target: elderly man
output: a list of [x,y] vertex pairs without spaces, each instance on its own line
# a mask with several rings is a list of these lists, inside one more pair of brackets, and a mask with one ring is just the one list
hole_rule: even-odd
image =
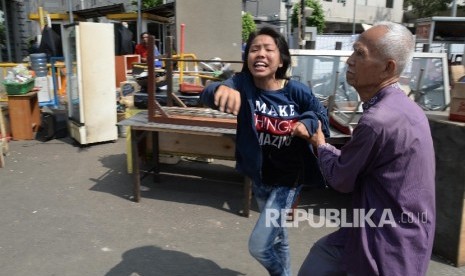
[[363,114],[353,133],[352,139],[340,150],[326,143],[323,133],[319,130],[311,137],[303,128],[296,128],[294,134],[306,138],[317,148],[320,166],[329,185],[339,192],[352,192],[353,223],[317,241],[311,249],[299,272],[299,276],[310,275],[426,275],[432,250],[435,224],[435,159],[432,139],[428,122],[424,113],[399,87],[397,82],[401,73],[410,61],[414,50],[414,37],[404,26],[389,22],[380,22],[360,35],[359,39],[354,43],[354,52],[347,61],[348,66],[346,74],[348,83],[356,89],[363,103]]

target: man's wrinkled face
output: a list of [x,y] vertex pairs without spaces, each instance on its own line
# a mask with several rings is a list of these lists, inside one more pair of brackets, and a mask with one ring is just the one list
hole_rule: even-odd
[[381,74],[385,71],[386,63],[381,57],[376,46],[376,41],[382,37],[387,31],[382,27],[373,27],[360,35],[359,39],[353,44],[354,51],[347,61],[347,70],[346,74],[347,82],[357,90],[376,87],[381,83],[383,74]]

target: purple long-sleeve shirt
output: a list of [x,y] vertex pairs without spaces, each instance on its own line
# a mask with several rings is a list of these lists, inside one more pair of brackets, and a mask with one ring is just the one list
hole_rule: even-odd
[[359,218],[364,214],[370,214],[369,218],[376,226],[365,220],[355,225],[341,228],[330,236],[328,240],[332,245],[345,245],[345,253],[343,263],[345,270],[354,275],[400,275],[404,276],[425,275],[432,251],[435,225],[435,158],[433,144],[428,121],[423,111],[395,84],[383,89],[364,105],[364,111],[350,141],[339,150],[328,144],[318,147],[319,161],[322,171],[330,186],[339,191],[353,193],[352,207],[356,210],[349,212]]

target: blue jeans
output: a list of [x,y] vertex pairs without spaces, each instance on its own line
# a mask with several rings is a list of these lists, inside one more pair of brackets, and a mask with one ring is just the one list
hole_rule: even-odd
[[[260,211],[260,215],[249,239],[249,251],[252,256],[266,268],[270,275],[275,276],[290,276],[291,274],[288,236],[287,227],[281,227],[281,210],[290,209],[298,194],[301,187],[294,188],[279,186],[270,186],[258,185],[254,183],[253,188],[254,195]],[[270,211],[275,214],[279,214],[279,218],[274,217],[279,224],[267,223],[267,215]]]

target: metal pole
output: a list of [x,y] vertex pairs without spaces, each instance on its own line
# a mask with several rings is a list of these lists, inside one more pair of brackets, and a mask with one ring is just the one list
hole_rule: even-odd
[[142,23],[141,6],[141,0],[137,0],[137,11],[138,15],[137,20],[137,43],[141,43],[140,38],[142,31]]
[[[457,4],[456,0],[453,0],[451,10],[451,17],[456,17],[457,9]],[[450,54],[449,59],[450,57],[452,60],[452,55],[451,57],[450,52],[451,54],[452,46],[449,42],[447,45],[447,52],[449,56]]]
[[356,6],[357,0],[354,0],[353,13],[353,23],[352,32],[353,36],[355,33],[355,29],[356,23],[355,25],[356,11]]
[[292,44],[291,27],[291,13],[292,3],[290,3],[290,0],[287,0],[286,6],[287,10],[287,20],[286,25],[287,23],[287,29],[288,45],[291,49],[293,42]]
[[41,30],[43,29],[45,25],[44,14],[43,7],[39,7],[38,10],[39,18],[39,22]]
[[305,48],[305,28],[306,24],[305,11],[305,0],[301,0],[300,14],[301,22],[300,28],[301,26],[300,36],[301,34],[300,41],[300,48],[303,49]]
[[167,106],[173,106],[173,70],[172,57],[173,53],[172,49],[173,41],[173,37],[171,36],[167,36],[166,39],[167,42],[165,43],[167,56],[169,59],[165,61],[166,76],[167,84]]
[[258,0],[254,2],[258,3],[256,5],[256,15],[254,16],[258,16],[259,14],[259,1]]
[[[179,53],[181,60],[183,60],[184,56],[185,36],[185,25],[183,22],[180,26],[180,53]],[[181,85],[183,81],[184,67],[184,62],[182,61],[179,64],[179,85]]]
[[296,45],[296,49],[299,49],[301,45],[301,24],[302,26],[301,13],[299,8],[299,11],[297,15],[298,26],[297,27],[297,44],[299,45]]
[[[6,42],[7,51],[8,61],[12,61],[12,57],[11,44],[10,37],[8,16],[6,6],[5,0],[2,0],[2,6],[4,13],[4,22]],[[0,55],[0,61],[3,61],[1,56],[1,52]]]
[[451,17],[456,17],[457,9],[457,1],[455,0],[453,0],[451,13]]
[[69,17],[69,23],[72,24],[74,19],[73,12],[72,0],[68,0]]

